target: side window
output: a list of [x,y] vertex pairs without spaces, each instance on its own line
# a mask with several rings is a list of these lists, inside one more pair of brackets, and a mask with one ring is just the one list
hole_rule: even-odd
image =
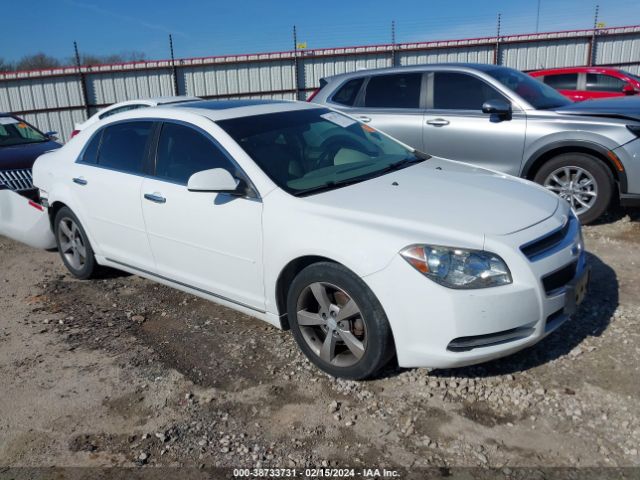
[[147,145],[154,122],[146,121],[131,121],[108,126],[104,129],[98,157],[98,165],[126,172],[135,173],[140,173],[143,171],[144,159],[147,149]]
[[422,73],[406,73],[386,75],[378,75],[371,77],[366,87],[365,102],[365,107],[372,108],[419,108],[420,104],[420,93],[422,81]]
[[621,93],[623,88],[626,84],[624,80],[608,75],[587,73],[587,80],[586,89],[590,91],[612,92]]
[[346,106],[353,106],[362,85],[364,78],[359,78],[347,81],[332,97],[332,101]]
[[440,109],[465,110],[472,110],[481,111],[483,103],[492,99],[503,99],[505,97],[488,84],[481,80],[469,74],[452,72],[435,72],[434,78],[433,109]]
[[568,74],[559,74],[545,75],[543,81],[547,85],[557,90],[577,90],[578,74],[576,73],[570,73]]
[[98,153],[100,145],[101,140],[104,130],[100,130],[99,132],[94,135],[87,146],[86,146],[81,159],[81,162],[89,164],[96,164],[98,159]]
[[134,104],[132,105],[128,105],[117,108],[114,109],[101,114],[99,116],[100,119],[103,119],[113,115],[127,111],[133,110],[141,108],[147,107],[147,105],[141,104]]
[[236,168],[222,151],[209,139],[194,129],[183,125],[171,123],[164,123],[162,129],[158,145],[156,160],[156,176],[161,179],[165,179],[177,183],[186,184],[190,176],[197,172],[215,168],[223,168],[234,173]]

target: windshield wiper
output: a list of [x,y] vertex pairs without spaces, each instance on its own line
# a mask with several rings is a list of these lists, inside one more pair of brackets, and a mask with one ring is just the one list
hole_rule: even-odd
[[321,185],[296,192],[293,194],[296,196],[305,196],[314,193],[318,193],[353,184],[358,183],[367,179],[368,178],[362,177],[353,178],[339,181],[331,181]]

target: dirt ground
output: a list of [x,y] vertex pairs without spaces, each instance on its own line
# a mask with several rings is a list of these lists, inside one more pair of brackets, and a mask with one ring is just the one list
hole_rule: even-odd
[[77,281],[68,276],[56,252],[36,251],[0,236],[0,467],[91,466],[289,467],[320,466],[384,468],[400,467],[497,467],[506,472],[511,467],[573,467],[640,466],[640,211],[619,211],[598,225],[584,228],[593,274],[590,295],[576,318],[537,345],[510,357],[475,367],[442,371],[389,367],[378,379],[366,382],[340,381],[319,372],[299,353],[291,335],[245,315],[134,276],[114,272],[99,280]]

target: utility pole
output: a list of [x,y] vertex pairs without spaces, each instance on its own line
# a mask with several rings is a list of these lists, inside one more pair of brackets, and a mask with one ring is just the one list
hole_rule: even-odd
[[537,8],[536,23],[535,32],[538,33],[539,31],[540,10],[541,4],[541,0],[538,0],[537,3]]
[[597,37],[596,36],[598,25],[599,9],[599,5],[596,5],[595,7],[593,28],[588,50],[588,66],[593,66],[595,62],[596,50],[596,41]]
[[395,20],[392,20],[391,25],[391,66],[394,67],[396,66],[396,29]]
[[171,69],[173,81],[173,88],[175,96],[179,95],[178,86],[177,68],[175,63],[174,48],[173,43],[172,34],[169,34],[169,42],[171,61]]
[[499,63],[500,65],[500,46],[501,24],[501,13],[498,13],[497,18],[497,26],[496,41],[494,49],[494,64],[498,65]]
[[295,24],[293,27],[293,39],[294,49],[293,54],[294,76],[294,80],[295,100],[300,100],[299,75],[298,49],[297,30]]
[[81,88],[81,92],[85,111],[87,119],[90,117],[90,109],[88,99],[88,95],[85,80],[84,73],[82,72],[81,63],[77,42],[73,41],[74,47],[75,60],[79,78]]

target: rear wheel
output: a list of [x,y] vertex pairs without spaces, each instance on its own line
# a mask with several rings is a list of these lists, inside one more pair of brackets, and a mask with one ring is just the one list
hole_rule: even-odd
[[288,308],[289,322],[293,335],[302,351],[319,368],[336,377],[355,379],[363,379],[372,376],[389,361],[393,354],[393,344],[391,332],[387,319],[382,307],[373,293],[360,278],[341,265],[327,262],[310,265],[299,273],[293,281],[288,294]]
[[54,227],[57,247],[62,259],[63,263],[73,276],[80,279],[87,279],[93,276],[97,268],[94,253],[85,232],[75,214],[67,207],[63,207],[57,213],[54,220]]
[[567,201],[579,217],[582,223],[588,224],[594,221],[604,213],[610,205],[614,189],[614,182],[613,177],[606,165],[596,158],[590,155],[582,153],[567,153],[555,157],[543,165],[535,176],[534,180]]

